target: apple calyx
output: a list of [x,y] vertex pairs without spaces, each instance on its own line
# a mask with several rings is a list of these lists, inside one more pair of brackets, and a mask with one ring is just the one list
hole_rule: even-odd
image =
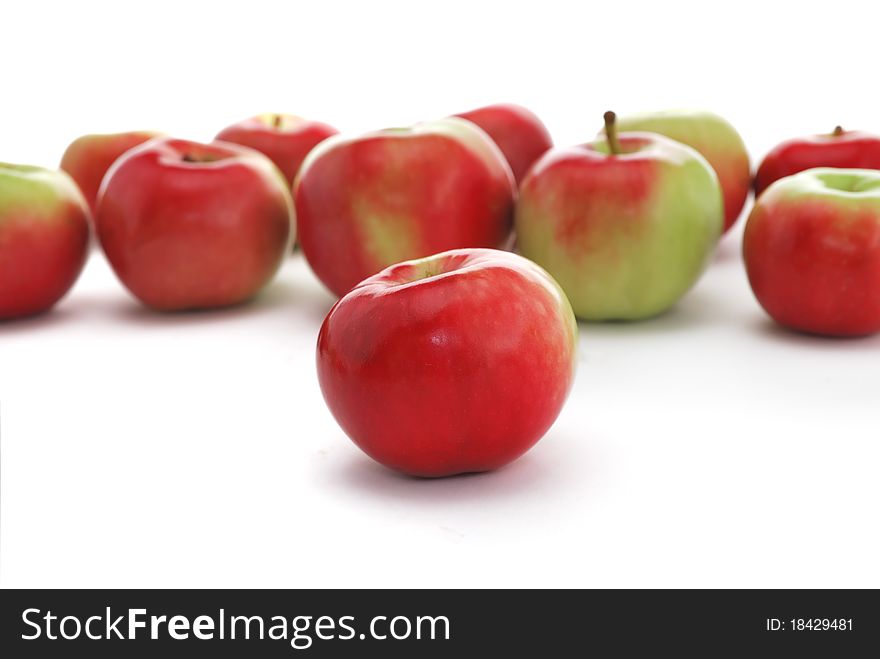
[[281,129],[283,124],[284,119],[283,115],[279,114],[274,114],[272,117],[272,127],[276,129]]
[[844,135],[845,131],[841,125],[837,125],[834,129],[831,134],[834,137],[839,137],[843,135]]
[[609,149],[611,155],[618,155],[621,153],[621,149],[617,134],[616,123],[616,114],[612,111],[604,112],[605,132]]

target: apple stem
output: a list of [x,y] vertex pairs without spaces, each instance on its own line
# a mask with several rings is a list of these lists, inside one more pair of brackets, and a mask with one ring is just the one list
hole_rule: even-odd
[[273,115],[273,120],[272,124],[275,129],[279,129],[282,127],[283,119],[282,115],[280,114],[277,114]]
[[610,153],[613,155],[617,155],[621,153],[620,143],[619,143],[616,126],[616,114],[612,111],[608,111],[604,113],[605,131]]
[[844,130],[841,125],[836,125],[832,133],[833,136],[838,137],[842,136],[844,134]]

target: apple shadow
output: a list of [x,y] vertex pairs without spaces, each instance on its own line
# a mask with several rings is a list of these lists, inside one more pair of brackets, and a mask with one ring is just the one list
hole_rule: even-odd
[[54,308],[35,314],[20,318],[0,320],[0,335],[29,334],[56,327],[58,324],[68,322],[79,314],[78,308],[70,304],[62,304]]
[[[561,496],[574,479],[590,478],[591,468],[573,464],[571,460],[563,458],[563,451],[546,446],[544,451],[539,444],[515,461],[497,470],[438,478],[423,478],[405,475],[382,466],[360,452],[348,454],[327,476],[331,486],[359,499],[367,496],[385,503],[390,502],[418,507],[431,506],[467,506],[499,500],[533,500],[538,491],[554,490],[552,496]],[[542,442],[554,442],[562,437],[555,437],[551,436],[543,438]],[[350,441],[344,437],[340,437],[339,441]]]
[[687,293],[675,306],[655,316],[640,320],[602,321],[598,322],[578,320],[579,329],[587,336],[627,336],[663,333],[680,333],[692,330],[702,329],[710,325],[728,326],[737,321],[733,318],[732,311],[723,298],[708,288],[696,288]]
[[801,347],[813,350],[848,352],[864,352],[865,348],[880,348],[880,334],[851,337],[826,336],[787,328],[778,324],[766,315],[756,316],[753,321],[749,323],[749,327],[756,336],[792,347]]

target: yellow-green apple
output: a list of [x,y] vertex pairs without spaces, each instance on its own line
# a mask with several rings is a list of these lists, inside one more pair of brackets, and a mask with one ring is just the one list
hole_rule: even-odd
[[656,315],[670,307],[693,285],[703,271],[717,243],[723,224],[723,203],[717,176],[705,159],[693,149],[655,133],[616,133],[613,113],[606,113],[607,135],[588,145],[550,150],[533,167],[521,185],[515,222],[520,252],[546,269],[560,284],[570,299],[576,316],[588,320],[635,320]]
[[338,132],[335,128],[320,122],[308,120],[289,114],[267,114],[255,116],[232,125],[219,132],[215,139],[235,143],[255,149],[270,158],[281,171],[291,186],[305,156],[319,143]]
[[293,186],[301,249],[317,277],[339,297],[363,279],[394,263],[461,247],[498,247],[506,244],[511,230],[515,185],[512,173],[500,150],[484,131],[464,119],[448,118],[404,128],[387,129],[357,137],[335,136],[323,142],[308,155]]
[[100,191],[95,224],[99,241],[120,281],[143,303],[160,311],[218,307],[235,304],[251,298],[274,276],[289,248],[294,232],[291,197],[282,174],[266,156],[249,148],[222,142],[206,144],[160,137],[129,151],[110,168]]
[[819,167],[827,167],[861,169],[880,169],[880,136],[860,131],[847,131],[838,125],[831,133],[792,139],[781,143],[775,147],[764,157],[757,170],[754,182],[755,194],[760,195],[770,184],[779,179],[809,169]]
[[749,156],[741,136],[727,120],[711,112],[692,110],[670,110],[630,115],[620,117],[617,123],[619,131],[645,131],[658,133],[691,147],[703,155],[716,172],[723,192],[725,216],[724,232],[731,228],[741,213],[751,187],[751,176]]
[[575,369],[577,326],[565,294],[546,272],[520,255],[489,249],[458,249],[392,266],[358,284],[332,308],[321,327],[317,348],[318,378],[325,400],[342,429],[365,453],[388,467],[416,476],[434,477],[496,469],[522,455],[544,435],[558,415],[570,389]]
[[752,290],[767,313],[780,324],[801,331],[834,336],[859,336],[880,332],[880,171],[855,169],[815,168],[775,181],[758,197],[745,227],[743,254]]
[[85,263],[89,238],[88,206],[76,184],[66,173],[33,166],[0,163],[0,320],[29,316],[49,309],[64,296],[76,281]]
[[546,127],[536,115],[522,106],[511,104],[496,104],[455,115],[474,123],[485,131],[498,146],[508,161],[517,183],[521,181],[530,166],[553,145],[551,137]]
[[109,134],[90,134],[79,137],[68,146],[61,159],[60,168],[68,173],[76,182],[86,199],[93,214],[95,209],[98,191],[104,176],[112,164],[125,152],[159,135],[159,133],[150,131],[134,131]]

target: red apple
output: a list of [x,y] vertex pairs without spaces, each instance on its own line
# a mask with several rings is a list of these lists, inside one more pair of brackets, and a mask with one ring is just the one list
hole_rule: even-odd
[[261,114],[225,128],[216,136],[217,140],[235,143],[255,149],[269,157],[282,172],[291,186],[305,156],[319,143],[331,136],[337,134],[337,130],[324,123],[303,119],[297,116],[286,114]]
[[466,120],[449,118],[407,128],[389,129],[357,137],[338,136],[325,141],[309,154],[295,183],[294,192],[300,243],[304,254],[317,276],[331,291],[341,296],[366,277],[394,263],[460,247],[500,247],[506,243],[511,230],[515,185],[511,171],[498,148],[485,133]]
[[72,179],[65,173],[31,166],[0,163],[0,320],[22,317],[48,310],[73,286],[85,263],[89,236],[88,205]]
[[779,179],[812,168],[823,167],[867,169],[880,169],[880,136],[858,131],[845,131],[839,125],[833,132],[793,139],[780,143],[765,156],[756,173],[754,184],[756,194],[763,192],[770,184]]
[[95,134],[85,135],[74,140],[66,149],[61,160],[60,168],[70,174],[84,195],[93,214],[95,209],[98,191],[104,176],[113,163],[125,152],[159,135],[159,133],[148,131],[135,131],[111,134]]
[[319,383],[330,410],[348,436],[371,457],[389,467],[412,475],[432,477],[496,469],[519,457],[544,435],[556,418],[569,391],[575,368],[577,325],[566,297],[548,274],[529,260],[511,253],[487,249],[460,249],[394,265],[360,283],[331,308],[318,337],[317,360]]
[[769,187],[758,199],[748,219],[744,235],[743,254],[751,287],[758,300],[771,317],[784,326],[807,332],[837,336],[859,336],[880,332],[880,171],[870,170],[815,168],[781,179]]
[[288,250],[294,231],[291,200],[284,178],[268,158],[251,149],[223,142],[205,144],[162,137],[127,152],[109,171],[99,194],[96,223],[99,240],[116,274],[126,287],[146,305],[161,310],[208,308],[236,304],[253,296],[273,277]]
[[521,181],[532,164],[542,155],[553,146],[551,137],[546,127],[536,115],[524,107],[512,104],[495,104],[456,115],[474,123],[485,131],[498,146],[508,161],[517,183]]

